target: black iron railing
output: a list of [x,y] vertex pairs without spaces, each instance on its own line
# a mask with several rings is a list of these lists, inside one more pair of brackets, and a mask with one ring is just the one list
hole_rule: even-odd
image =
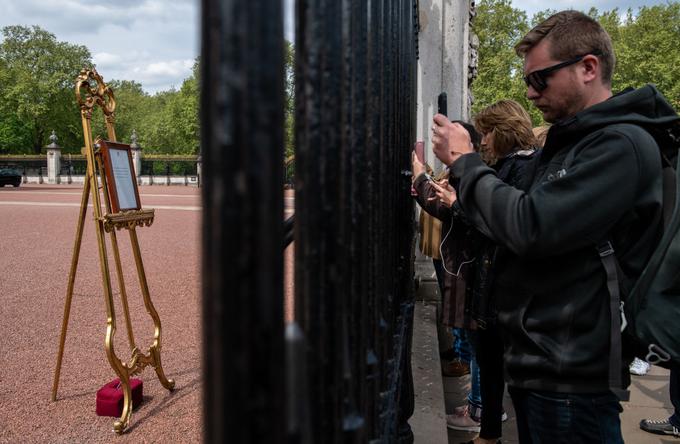
[[149,184],[164,184],[169,185],[172,183],[171,178],[176,177],[183,178],[184,185],[195,184],[198,176],[198,157],[194,155],[183,156],[179,155],[148,155],[141,158],[141,176],[148,176]]
[[22,182],[27,184],[29,176],[38,177],[39,184],[47,180],[47,159],[45,155],[4,155],[0,157],[0,167],[5,167],[14,169],[22,175]]
[[339,442],[347,438],[352,442],[408,440],[410,432],[406,420],[412,412],[408,346],[412,308],[410,252],[412,235],[413,206],[409,199],[408,155],[414,136],[415,41],[411,1],[330,1],[298,1],[296,53],[298,57],[296,76],[297,97],[296,166],[296,313],[309,345],[308,363],[311,397],[317,404],[310,410],[311,442]]
[[[198,184],[198,166],[200,162],[197,155],[153,155],[143,155],[141,163],[141,176],[149,176],[148,183],[176,184],[193,185]],[[47,155],[41,155],[6,155],[0,156],[0,166],[10,167],[20,171],[26,184],[29,176],[41,178],[47,182]],[[74,177],[78,176],[82,177],[86,174],[87,164],[85,157],[79,154],[67,154],[61,154],[59,171],[56,176],[57,183],[72,183]]]
[[285,443],[285,369],[283,295],[283,183],[284,109],[282,1],[244,0],[202,0],[201,108],[201,141],[204,179],[202,184],[204,205],[203,246],[203,316],[205,441],[218,443]]
[[410,358],[413,304],[412,272],[413,206],[410,196],[410,148],[414,140],[415,79],[417,18],[413,0],[296,0],[295,221],[295,321],[283,329],[282,245],[287,245],[283,221],[283,116],[282,2],[258,0],[203,0],[202,98],[201,110],[204,169],[204,309],[205,437],[208,442],[371,443],[413,442],[408,420],[414,410]]

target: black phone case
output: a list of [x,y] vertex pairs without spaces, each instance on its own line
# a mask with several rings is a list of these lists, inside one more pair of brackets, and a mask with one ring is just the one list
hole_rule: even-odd
[[447,111],[447,97],[445,92],[443,92],[439,94],[438,99],[438,113],[443,115],[448,116]]

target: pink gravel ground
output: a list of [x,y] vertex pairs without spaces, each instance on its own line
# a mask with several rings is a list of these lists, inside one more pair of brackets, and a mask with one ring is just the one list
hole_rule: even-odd
[[[91,211],[87,214],[69,322],[57,400],[50,401],[66,292],[82,190],[80,186],[23,185],[18,189],[0,188],[0,380],[0,443],[160,442],[187,443],[201,441],[201,317],[200,286],[200,190],[192,187],[140,186],[141,201],[145,208],[157,208],[153,226],[137,229],[151,297],[162,323],[162,360],[166,375],[177,382],[172,394],[162,387],[151,367],[140,374],[144,384],[144,403],[132,413],[131,426],[123,436],[112,433],[113,418],[95,416],[95,394],[98,388],[116,376],[106,358],[104,346],[106,315],[94,226]],[[153,339],[153,323],[144,308],[127,231],[117,232],[136,343],[145,352]],[[116,311],[115,351],[125,362],[130,356],[109,235],[107,245]],[[285,250],[285,321],[293,320],[293,245]],[[286,191],[286,218],[293,213],[293,191]]]
[[[290,322],[294,320],[294,243],[291,243],[284,251],[284,310],[285,322]],[[284,191],[284,201],[285,205],[284,210],[284,218],[288,218],[294,214],[294,190],[287,190]]]
[[[116,376],[106,360],[104,346],[106,315],[94,228],[90,212],[86,221],[63,361],[57,402],[50,401],[66,292],[82,188],[75,186],[25,185],[18,189],[0,188],[0,378],[0,443],[47,442],[54,443],[105,442],[196,442],[201,440],[200,257],[200,197],[198,188],[144,186],[140,190],[143,207],[174,206],[178,209],[157,209],[154,225],[137,230],[152,300],[162,320],[162,358],[166,375],[176,380],[176,390],[171,393],[164,389],[150,367],[140,375],[144,382],[144,402],[132,415],[131,428],[120,438],[111,431],[114,418],[95,416],[95,391]],[[119,231],[118,237],[136,342],[146,351],[153,338],[153,324],[144,309],[127,232]],[[115,292],[117,325],[114,348],[121,359],[129,360],[126,329],[118,294],[114,262],[109,244],[110,267]]]

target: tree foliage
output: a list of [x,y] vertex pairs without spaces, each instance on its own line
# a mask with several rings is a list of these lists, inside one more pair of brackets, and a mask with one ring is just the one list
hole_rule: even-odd
[[79,123],[78,113],[70,112],[70,105],[73,101],[73,81],[82,67],[92,63],[89,50],[83,46],[57,41],[54,35],[38,27],[8,26],[2,29],[3,40],[0,46],[0,151],[7,152],[15,148],[20,151],[38,153],[46,143],[51,129],[59,130],[61,140],[71,143],[77,138],[77,130]]
[[528,31],[527,17],[524,12],[512,7],[510,0],[482,0],[477,7],[477,15],[473,23],[473,29],[480,41],[478,75],[473,84],[473,112],[477,112],[486,106],[499,100],[511,97],[526,105],[526,100],[522,98],[522,92],[523,82],[521,78],[522,68],[522,61],[516,56],[513,48],[515,43]]
[[[81,69],[93,65],[89,51],[85,47],[57,41],[54,35],[38,27],[9,26],[2,29],[4,39],[0,44],[0,153],[39,153],[47,143],[52,129],[56,132],[64,153],[78,153],[83,145],[82,126],[74,95],[74,82]],[[115,126],[117,140],[130,143],[133,130],[137,133],[139,143],[146,153],[173,154],[198,154],[200,150],[199,93],[199,61],[197,57],[190,76],[184,80],[180,88],[163,91],[151,95],[144,91],[141,84],[135,81],[108,79],[105,72],[99,72],[113,90],[116,101]],[[290,42],[284,42],[285,76],[285,152],[287,157],[294,152],[294,75],[293,71],[294,49]],[[102,113],[97,109],[92,118],[92,132],[94,137],[107,137]]]
[[[612,90],[617,92],[629,86],[639,87],[649,83],[655,84],[676,109],[680,109],[680,72],[676,67],[680,65],[680,2],[674,1],[666,4],[649,7],[641,7],[637,11],[629,10],[622,14],[618,9],[600,12],[594,7],[585,13],[598,20],[611,36],[617,58],[617,62],[612,81]],[[522,79],[522,60],[514,54],[514,46],[530,28],[557,11],[549,9],[539,12],[529,20],[523,11],[511,7],[510,0],[480,0],[477,7],[477,16],[474,22],[474,30],[480,39],[478,76],[472,86],[474,100],[473,113],[501,99],[513,99],[524,105],[531,115],[535,125],[543,124],[541,115],[526,98],[526,88]]]
[[288,41],[284,41],[284,54],[285,98],[284,107],[285,117],[284,140],[285,145],[284,149],[285,157],[288,157],[294,154],[294,127],[295,91],[294,66],[295,52],[293,44]]

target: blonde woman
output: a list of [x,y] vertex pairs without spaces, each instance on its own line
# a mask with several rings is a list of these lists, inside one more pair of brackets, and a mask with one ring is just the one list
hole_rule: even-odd
[[[480,379],[482,408],[480,414],[481,418],[476,418],[473,414],[474,408],[458,409],[454,414],[447,417],[447,424],[450,428],[463,430],[474,422],[480,421],[480,433],[471,443],[498,443],[502,434],[502,421],[507,419],[502,404],[504,390],[503,367],[503,340],[499,328],[496,323],[496,307],[493,299],[494,271],[498,264],[505,260],[505,251],[490,239],[483,239],[477,244],[474,284],[471,299],[468,303],[468,308],[477,324],[477,328],[473,335],[473,343],[478,366],[480,371]],[[510,100],[501,100],[484,109],[476,115],[474,122],[475,127],[482,136],[481,149],[488,159],[494,159],[493,167],[497,172],[497,176],[506,183],[521,189],[526,187],[524,178],[526,169],[531,167],[537,142],[533,132],[531,120],[526,110],[517,102]],[[455,199],[455,194],[449,184],[446,188],[435,184],[438,196],[448,201]],[[462,211],[457,201],[453,206],[454,211]]]

